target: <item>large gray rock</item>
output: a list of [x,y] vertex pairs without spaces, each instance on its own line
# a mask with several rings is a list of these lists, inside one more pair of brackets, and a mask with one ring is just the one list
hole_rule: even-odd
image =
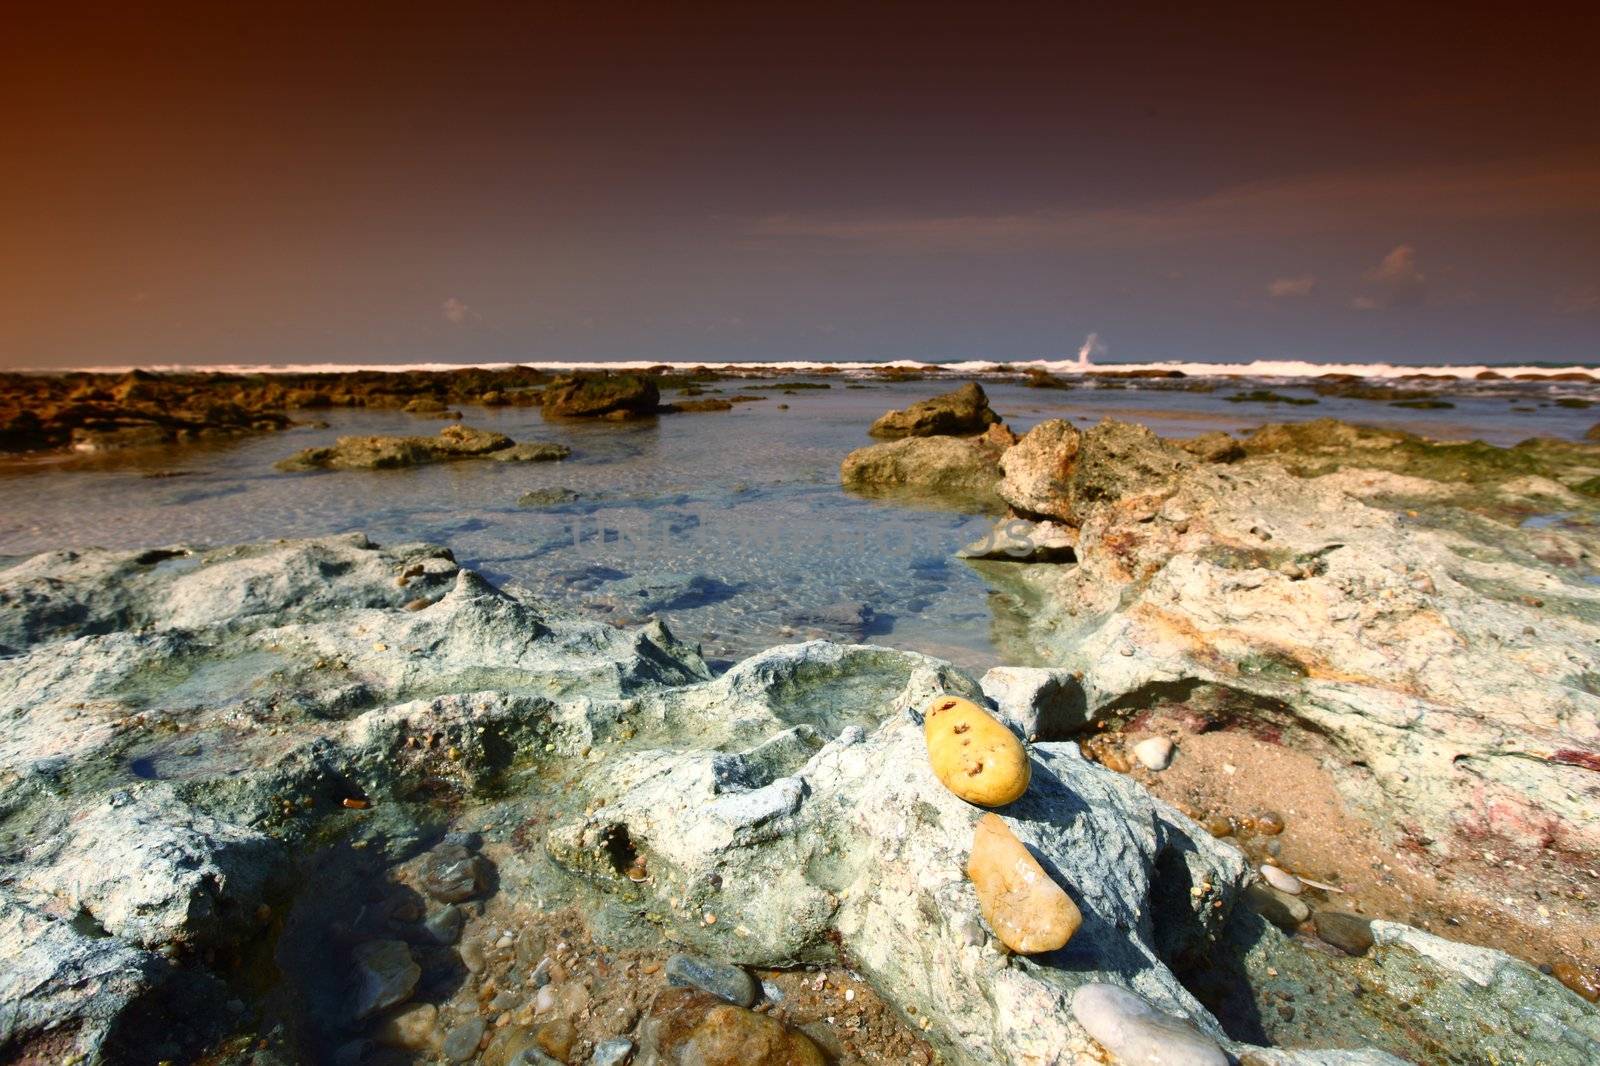
[[999,715],[1026,741],[1055,741],[1066,740],[1091,722],[1082,683],[1071,671],[1056,669],[1020,667],[994,667],[981,678],[982,692],[995,706]]
[[282,881],[287,858],[280,844],[265,835],[200,814],[177,798],[167,784],[153,782],[114,792],[100,802],[87,805],[68,821],[65,832],[31,852],[17,887],[42,908],[57,906],[82,915],[121,940],[145,947],[179,945],[200,947],[236,939],[259,924],[257,912],[275,881]]
[[[1182,1015],[1235,1054],[1242,1051],[1179,982],[1166,960],[1211,949],[1249,876],[1241,855],[1123,777],[1082,759],[1074,744],[1036,743],[1030,793],[999,813],[1080,906],[1085,924],[1061,952],[1020,960],[996,950],[963,867],[978,811],[947,791],[930,772],[917,713],[938,693],[983,697],[973,679],[935,659],[879,648],[818,642],[772,649],[713,679],[697,655],[659,625],[627,630],[585,621],[530,598],[500,592],[433,549],[381,549],[347,538],[171,556],[178,567],[85,555],[82,573],[58,556],[20,563],[22,575],[56,574],[62,604],[84,603],[84,631],[74,635],[63,611],[0,666],[0,796],[13,881],[0,889],[0,1036],[7,1051],[113,1058],[112,1032],[191,1032],[176,1058],[203,1058],[223,1036],[192,994],[210,959],[248,958],[266,942],[259,884],[307,850],[340,840],[349,870],[316,855],[276,934],[276,959],[311,951],[294,993],[338,1000],[330,1025],[348,1045],[413,992],[414,968],[451,952],[425,924],[426,872],[466,910],[506,893],[585,914],[600,942],[678,946],[709,958],[762,967],[834,962],[842,952],[891,1004],[928,1021],[927,1037],[957,1066],[1026,1061],[1065,1066],[1088,1039],[1066,1008],[1074,988],[1094,980],[1133,989],[1163,1012]],[[405,884],[419,886],[403,942],[365,895],[403,866]],[[490,867],[473,862],[477,837],[439,835],[458,816],[469,828],[518,827]],[[427,611],[409,612],[385,598],[411,570],[445,592]],[[1538,997],[1571,994],[1549,981],[1524,988],[1522,1000],[1581,1033],[1581,1016]],[[322,591],[308,596],[296,579],[332,559]],[[1451,1009],[1470,1017],[1472,995],[1497,993],[1476,984]],[[1299,1052],[1273,1062],[1363,1061]],[[1423,958],[1404,945],[1384,944],[1373,956]],[[483,934],[468,929],[460,957]],[[335,925],[307,924],[327,910]]]
[[873,423],[869,430],[871,436],[889,439],[913,436],[958,435],[983,433],[989,426],[1000,422],[999,416],[990,408],[987,396],[981,386],[974,382],[969,382],[952,391],[933,398],[916,402],[903,411],[888,411]]

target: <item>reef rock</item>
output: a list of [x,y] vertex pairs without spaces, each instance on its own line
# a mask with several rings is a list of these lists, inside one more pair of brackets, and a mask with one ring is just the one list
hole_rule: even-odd
[[436,437],[348,436],[339,438],[333,446],[306,449],[276,464],[279,469],[290,471],[324,469],[345,470],[390,469],[458,459],[479,458],[513,448],[515,442],[503,434],[457,424],[444,427]]
[[974,382],[969,382],[954,390],[930,399],[919,401],[902,411],[889,411],[874,422],[868,431],[871,436],[888,439],[945,435],[979,434],[1000,421],[999,416],[990,408],[987,396],[981,386]]
[[1445,511],[1431,523],[1417,520],[1418,511],[1378,505],[1386,495],[1460,491],[1432,481],[1350,469],[1312,479],[1292,475],[1274,458],[1235,464],[1184,466],[1153,496],[1101,495],[1092,506],[1069,477],[1058,510],[1079,520],[1078,567],[999,567],[985,574],[1039,604],[1030,621],[1061,667],[1081,671],[1091,709],[1119,701],[1125,706],[1201,683],[1244,694],[1240,704],[1332,738],[1356,772],[1336,772],[1343,791],[1381,825],[1404,826],[1446,854],[1472,834],[1490,833],[1534,846],[1550,844],[1600,854],[1600,813],[1591,798],[1600,757],[1600,697],[1585,679],[1600,675],[1600,590],[1588,578],[1600,548],[1577,530],[1557,534]]
[[978,437],[910,437],[861,448],[850,453],[841,464],[841,479],[845,489],[868,494],[897,494],[989,510],[1000,507],[994,491],[1000,476],[999,457],[1015,438],[1003,427],[996,426]]
[[1196,463],[1193,457],[1139,425],[1107,420],[1081,433],[1064,420],[1051,420],[1037,425],[1000,458],[1004,479],[997,489],[1002,499],[1024,517],[1057,519],[1076,529],[1096,505],[1166,491],[1181,472]]
[[633,374],[586,374],[556,381],[547,387],[541,399],[544,414],[563,417],[598,417],[621,418],[638,417],[654,413],[659,405],[659,390],[655,381],[646,376]]

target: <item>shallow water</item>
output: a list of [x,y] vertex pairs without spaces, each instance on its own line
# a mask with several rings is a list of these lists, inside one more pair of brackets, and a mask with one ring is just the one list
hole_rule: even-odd
[[[673,416],[635,424],[552,423],[528,408],[465,408],[466,424],[500,430],[518,441],[561,440],[574,450],[564,463],[525,464],[471,461],[398,471],[285,474],[272,465],[295,451],[353,433],[434,433],[445,423],[393,411],[302,412],[332,421],[328,429],[300,429],[226,445],[151,450],[123,456],[36,460],[0,467],[0,554],[21,555],[57,548],[133,548],[176,543],[215,544],[360,530],[381,543],[425,540],[448,544],[462,563],[492,578],[627,621],[661,613],[680,636],[702,642],[709,658],[730,659],[788,640],[823,634],[922,651],[980,670],[1000,661],[996,622],[985,580],[952,554],[988,529],[985,518],[856,498],[839,489],[838,464],[848,451],[870,442],[864,430],[878,414],[953,387],[940,380],[853,387],[833,375],[826,390],[758,390],[769,399],[717,413]],[[995,407],[1019,433],[1045,418],[1067,417],[1086,425],[1106,416],[1144,422],[1164,436],[1182,437],[1213,429],[1242,430],[1267,422],[1332,417],[1505,445],[1534,435],[1580,438],[1598,416],[1589,410],[1555,406],[1554,398],[1593,396],[1592,386],[1508,384],[1451,397],[1453,410],[1403,410],[1375,402],[1325,397],[1312,406],[1226,402],[1225,396],[1261,383],[1229,380],[1210,393],[1140,386],[1037,390],[1009,385],[986,385]],[[556,487],[576,490],[577,501],[540,508],[518,506],[525,492]],[[1270,388],[1303,397],[1310,391],[1278,380]],[[724,395],[743,390],[738,382],[716,383]],[[1003,656],[1013,662],[1025,654],[1007,646]]]

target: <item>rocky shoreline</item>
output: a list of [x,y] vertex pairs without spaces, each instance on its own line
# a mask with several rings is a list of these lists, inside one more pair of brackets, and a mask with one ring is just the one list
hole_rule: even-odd
[[[915,367],[893,365],[849,372],[821,367],[800,381],[791,369],[755,365],[700,366],[686,369],[661,366],[626,372],[556,372],[523,366],[437,370],[224,373],[199,371],[145,372],[0,373],[0,456],[72,452],[88,454],[229,439],[316,423],[319,415],[336,409],[403,410],[425,418],[462,419],[462,408],[536,407],[556,418],[630,420],[664,415],[725,411],[765,396],[726,392],[722,385],[745,383],[744,388],[782,392],[830,387],[814,378],[844,378],[848,387],[867,387],[876,382],[981,380],[1043,389],[1140,390],[1215,393],[1235,404],[1312,405],[1323,399],[1354,399],[1386,406],[1448,410],[1461,395],[1493,396],[1513,402],[1588,408],[1595,400],[1576,393],[1553,398],[1535,390],[1593,385],[1597,378],[1587,373],[1501,375],[1489,370],[1471,382],[1423,372],[1380,384],[1348,374],[1332,373],[1266,389],[1255,379],[1187,376],[1182,371],[1094,369],[1078,373],[1051,373],[1036,367],[997,364],[974,376],[932,364]],[[999,419],[969,396],[957,404],[947,399],[920,413],[915,405],[872,430],[874,435],[893,438],[980,431]],[[1274,391],[1288,386],[1310,394],[1289,396]],[[986,417],[990,421],[969,425],[964,420]]]
[[[486,581],[437,545],[376,546],[360,535],[211,548],[47,552],[0,570],[0,851],[0,1053],[15,1061],[665,1064],[1080,1063],[1115,1061],[1276,1064],[1447,1062],[1591,1063],[1600,1052],[1593,931],[1600,886],[1599,590],[1593,529],[1600,446],[1543,440],[1504,450],[1322,422],[1171,443],[1136,425],[1046,422],[1017,438],[974,385],[880,419],[882,442],[844,460],[846,487],[1000,515],[971,563],[1024,610],[1012,623],[1050,669],[999,668],[980,678],[931,657],[862,644],[785,644],[716,671],[663,624],[609,626]],[[962,700],[1020,754],[1021,786],[990,795],[960,784],[933,739],[930,715]],[[1067,935],[1038,941],[996,907],[973,841],[1019,849],[1067,898],[1046,894]],[[300,468],[500,456],[510,439],[452,424],[436,437],[346,438]],[[580,417],[630,417],[662,407],[655,384],[606,379],[532,385]],[[1334,823],[1389,868],[1318,846]],[[1446,895],[1465,921],[1426,906],[1399,911],[1402,888]],[[1523,525],[1559,507],[1561,522]]]

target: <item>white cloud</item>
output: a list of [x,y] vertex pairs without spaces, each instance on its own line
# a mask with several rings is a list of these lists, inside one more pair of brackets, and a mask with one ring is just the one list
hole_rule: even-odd
[[444,318],[451,323],[460,325],[472,320],[478,319],[478,314],[463,301],[456,297],[452,296],[443,301],[441,309]]
[[1316,280],[1314,276],[1307,275],[1299,277],[1275,279],[1267,284],[1267,292],[1271,297],[1276,298],[1304,297],[1310,295],[1316,287]]
[[1417,305],[1422,302],[1426,294],[1426,277],[1419,266],[1416,250],[1411,244],[1400,244],[1386,254],[1379,263],[1363,275],[1364,289],[1351,303],[1357,310],[1376,310]]

